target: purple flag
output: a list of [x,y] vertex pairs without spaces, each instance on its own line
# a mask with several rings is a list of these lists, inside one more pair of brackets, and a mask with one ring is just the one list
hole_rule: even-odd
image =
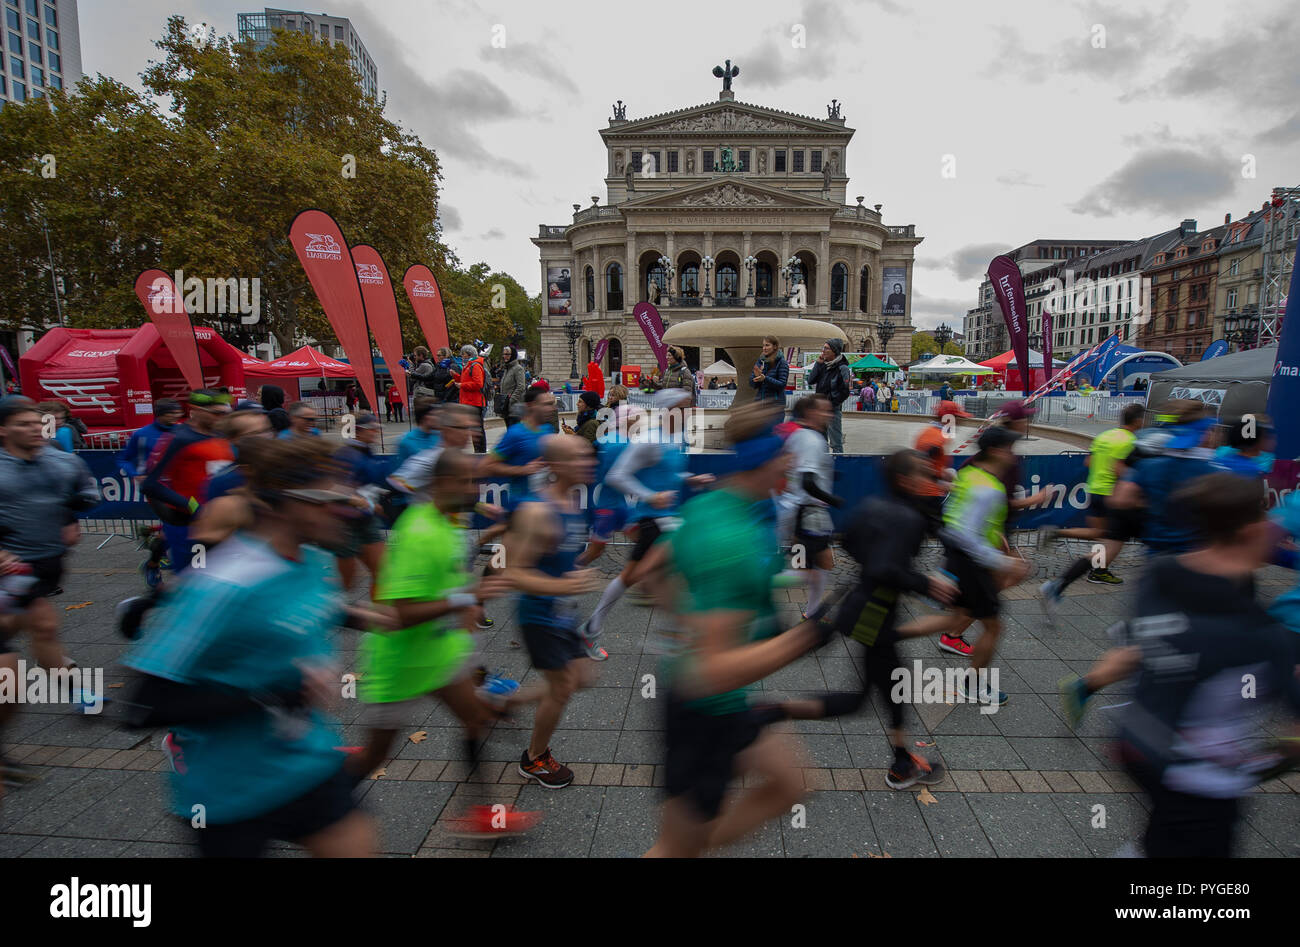
[[987,272],[1006,323],[1016,362],[1021,371],[1023,391],[1027,396],[1031,390],[1030,383],[1031,373],[1028,356],[1028,327],[1022,278],[1017,263],[1008,255],[999,255],[993,259]]
[[609,339],[602,339],[597,344],[592,356],[592,361],[600,364],[609,346]]
[[1042,316],[1042,350],[1044,361],[1044,384],[1051,382],[1053,370],[1053,314],[1045,309]]
[[660,371],[667,368],[667,348],[663,340],[664,330],[662,320],[655,306],[647,302],[640,302],[634,308],[634,316],[646,337],[656,358]]

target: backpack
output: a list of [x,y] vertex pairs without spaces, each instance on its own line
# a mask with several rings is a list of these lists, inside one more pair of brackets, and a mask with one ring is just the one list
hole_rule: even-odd
[[452,377],[450,369],[440,362],[436,362],[433,370],[428,377],[427,387],[435,393],[435,398],[441,402],[448,401],[454,390],[451,386]]

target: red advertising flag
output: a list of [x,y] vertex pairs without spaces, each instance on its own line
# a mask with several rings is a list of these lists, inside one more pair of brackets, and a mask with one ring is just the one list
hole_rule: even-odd
[[413,264],[404,274],[403,283],[417,319],[432,353],[443,347],[449,347],[449,337],[443,300],[435,277],[429,267],[423,264]]
[[365,306],[356,270],[346,242],[338,225],[331,216],[318,209],[301,211],[290,225],[289,238],[320,302],[369,402],[372,411],[380,410],[375,381]]
[[151,269],[140,273],[135,282],[135,292],[149,315],[168,351],[174,359],[191,391],[202,389],[204,385],[198,345],[190,318],[184,306],[182,297],[170,275],[158,269]]
[[646,337],[658,362],[659,369],[663,371],[667,366],[667,347],[663,340],[664,329],[662,319],[656,307],[648,302],[640,302],[634,308],[634,316]]
[[405,384],[399,382],[397,374],[403,354],[403,343],[398,308],[389,272],[380,254],[375,248],[364,244],[353,247],[351,251],[367,312],[371,329],[403,404],[407,401]]
[[1017,365],[1021,374],[1023,391],[1027,395],[1032,391],[1030,384],[1031,372],[1028,356],[1028,325],[1022,277],[1016,262],[1009,255],[999,255],[992,260],[987,272],[1005,321]]

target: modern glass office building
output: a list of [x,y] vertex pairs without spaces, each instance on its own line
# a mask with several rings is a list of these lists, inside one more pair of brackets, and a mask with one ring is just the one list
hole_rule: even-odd
[[0,102],[22,102],[43,96],[51,89],[70,89],[83,77],[78,22],[77,0],[0,0],[4,20],[3,47],[0,51]]
[[273,30],[278,28],[303,33],[317,38],[322,42],[345,44],[349,49],[353,64],[361,78],[362,89],[373,98],[378,96],[377,72],[374,63],[348,18],[279,9],[266,8],[262,13],[238,14],[238,36],[240,40],[250,39],[260,46],[268,44],[273,40]]

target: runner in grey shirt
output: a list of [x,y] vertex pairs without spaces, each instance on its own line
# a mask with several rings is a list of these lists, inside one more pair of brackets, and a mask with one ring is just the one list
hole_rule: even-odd
[[831,545],[833,526],[829,510],[842,504],[842,500],[833,494],[834,463],[825,434],[833,414],[830,401],[823,395],[811,395],[801,399],[794,405],[794,418],[800,427],[786,440],[785,449],[791,456],[786,489],[780,499],[782,536],[792,542],[795,567],[808,570],[808,601],[805,615],[813,612],[821,601],[834,560]]

